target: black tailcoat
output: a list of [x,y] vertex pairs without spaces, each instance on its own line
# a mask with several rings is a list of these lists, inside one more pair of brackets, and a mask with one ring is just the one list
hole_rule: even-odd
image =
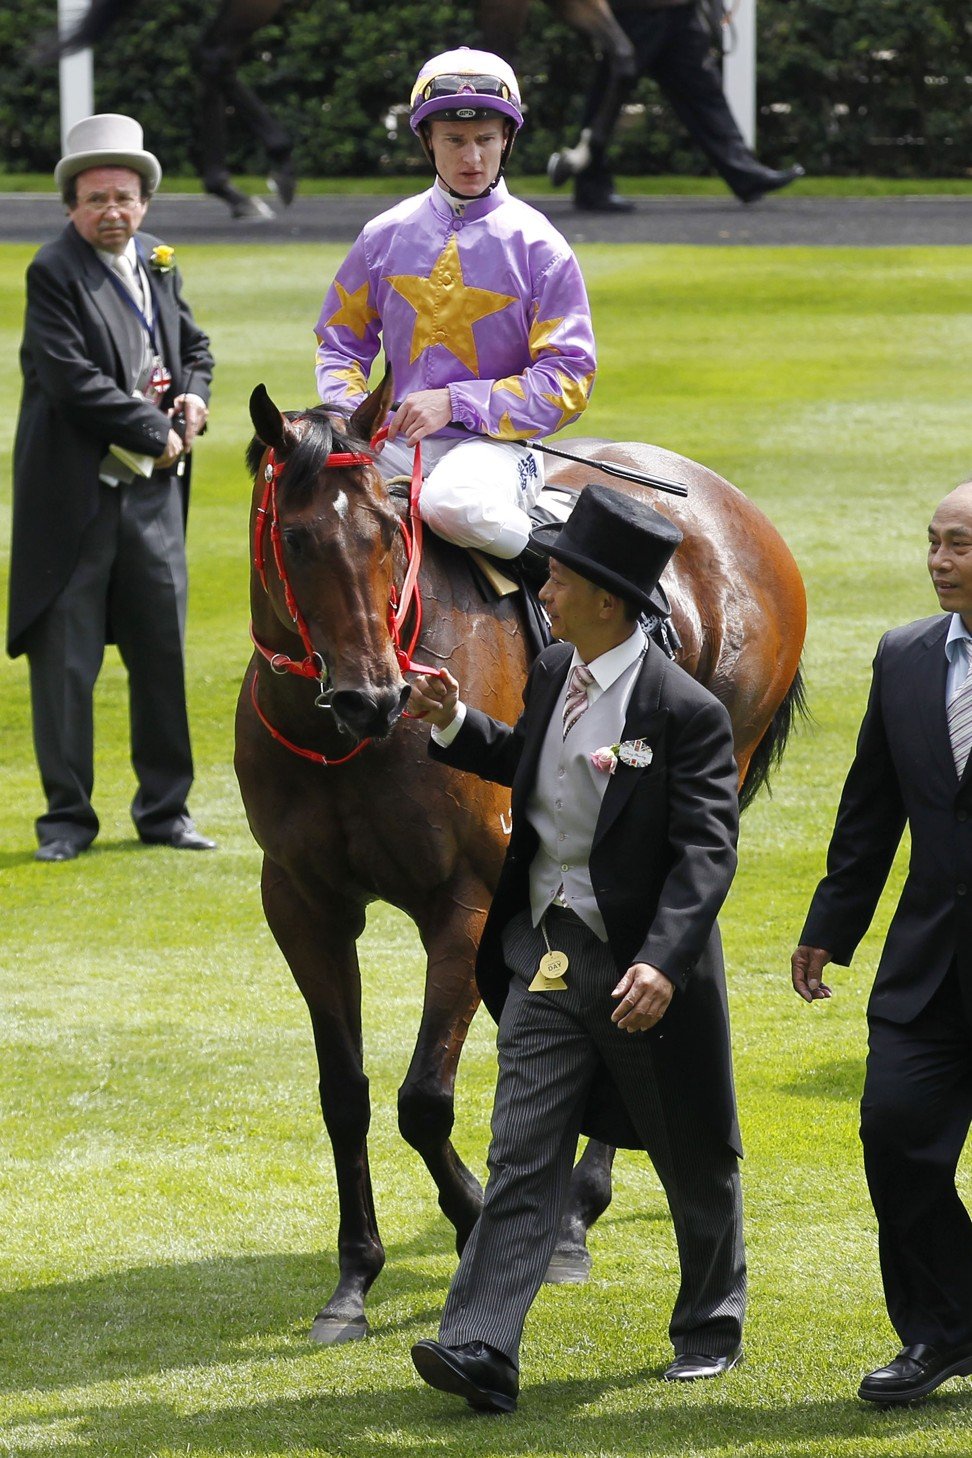
[[[647,1052],[738,1152],[739,1140],[732,1076],[726,989],[716,918],[735,872],[738,812],[737,778],[728,713],[713,696],[651,645],[636,675],[621,739],[644,739],[653,749],[651,764],[640,768],[619,763],[605,791],[592,844],[589,871],[619,975],[638,960],[659,967],[677,989],[661,1022],[643,1037]],[[498,1020],[510,978],[500,940],[506,923],[529,904],[529,869],[538,844],[525,812],[547,726],[564,686],[572,654],[570,645],[558,644],[544,651],[533,665],[524,693],[524,711],[512,729],[472,708],[448,749],[431,743],[431,754],[449,764],[512,787],[512,835],[479,949],[476,973],[485,1004]],[[583,1131],[611,1143],[639,1147],[619,1097],[605,1074],[589,1108]]]
[[[96,253],[70,222],[57,239],[41,248],[28,268],[26,317],[21,353],[24,387],[14,449],[14,491],[7,649],[12,657],[24,652],[29,629],[61,591],[75,568],[82,534],[98,510],[99,467],[110,443],[140,454],[160,456],[168,438],[168,419],[153,405],[130,397],[126,369],[105,303],[113,286]],[[213,365],[208,339],[198,327],[181,295],[178,270],[162,274],[148,269],[163,352],[173,382],[166,404],[181,393],[193,393],[208,401]],[[159,240],[142,232],[137,239],[148,256]],[[189,463],[187,459],[183,490],[188,491]]]

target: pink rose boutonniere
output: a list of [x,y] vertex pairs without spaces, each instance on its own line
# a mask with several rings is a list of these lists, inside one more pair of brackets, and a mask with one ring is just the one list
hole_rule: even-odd
[[595,769],[612,775],[617,768],[620,745],[612,746],[606,746],[596,749],[590,753],[590,760]]

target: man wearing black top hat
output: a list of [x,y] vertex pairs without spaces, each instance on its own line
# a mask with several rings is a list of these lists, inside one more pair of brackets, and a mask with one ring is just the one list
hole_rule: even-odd
[[518,1395],[518,1350],[523,1323],[552,1255],[579,1133],[647,1151],[668,1196],[679,1249],[681,1285],[669,1329],[676,1357],[663,1375],[671,1382],[718,1376],[739,1360],[745,1294],[739,1156],[724,973],[716,918],[734,874],[738,807],[730,721],[723,705],[645,637],[638,619],[682,535],[671,522],[635,497],[593,484],[584,490],[566,526],[539,528],[532,542],[551,553],[550,576],[540,594],[558,641],[542,653],[529,673],[520,720],[511,728],[458,701],[458,684],[448,673],[416,680],[411,704],[433,724],[432,756],[512,789],[512,836],[477,958],[477,984],[498,1025],[499,1067],[485,1203],[450,1288],[437,1340],[417,1342],[412,1357],[423,1380],[486,1411],[511,1411]]

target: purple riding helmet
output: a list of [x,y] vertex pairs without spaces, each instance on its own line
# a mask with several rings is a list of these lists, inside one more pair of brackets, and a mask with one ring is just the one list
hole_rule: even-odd
[[435,162],[429,139],[428,123],[433,120],[472,121],[500,115],[506,121],[506,137],[497,176],[481,196],[486,196],[499,182],[511,151],[516,134],[523,123],[519,85],[514,72],[507,62],[496,54],[467,47],[462,47],[433,57],[419,71],[411,96],[410,124],[433,166]]

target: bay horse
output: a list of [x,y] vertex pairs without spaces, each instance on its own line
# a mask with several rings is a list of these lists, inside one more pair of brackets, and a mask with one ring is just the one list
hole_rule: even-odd
[[[256,436],[247,458],[255,478],[250,527],[255,545],[251,581],[253,655],[241,687],[236,720],[236,769],[251,831],[263,851],[262,898],[269,926],[308,1005],[318,1058],[322,1114],[333,1149],[339,1202],[338,1283],[312,1325],[312,1338],[330,1343],[366,1336],[365,1296],[384,1262],[368,1165],[369,1093],[362,1062],[361,985],[356,946],[370,901],[385,900],[412,918],[427,956],[424,1000],[414,1051],[397,1099],[400,1133],[425,1161],[460,1251],[479,1213],[482,1190],[451,1144],[456,1066],[478,1000],[472,975],[475,953],[509,833],[509,791],[437,764],[427,755],[427,729],[405,715],[412,652],[427,667],[449,666],[470,701],[508,723],[517,716],[529,658],[519,595],[488,601],[471,572],[467,554],[429,534],[417,578],[421,603],[406,650],[398,620],[416,568],[419,521],[405,525],[366,445],[390,408],[389,378],[341,428],[324,407],[284,416],[259,385],[249,403]],[[744,802],[751,800],[783,749],[803,698],[800,659],[806,620],[805,590],[795,562],[774,528],[743,494],[703,466],[652,446],[591,441],[580,446],[585,455],[679,477],[690,489],[684,502],[629,485],[678,524],[686,535],[665,577],[685,666],[724,702],[732,718]],[[591,1140],[575,1170],[554,1268],[554,1279],[582,1280],[589,1265],[585,1232],[610,1201],[611,1150]],[[584,464],[549,473],[551,479],[582,487],[594,472]]]

